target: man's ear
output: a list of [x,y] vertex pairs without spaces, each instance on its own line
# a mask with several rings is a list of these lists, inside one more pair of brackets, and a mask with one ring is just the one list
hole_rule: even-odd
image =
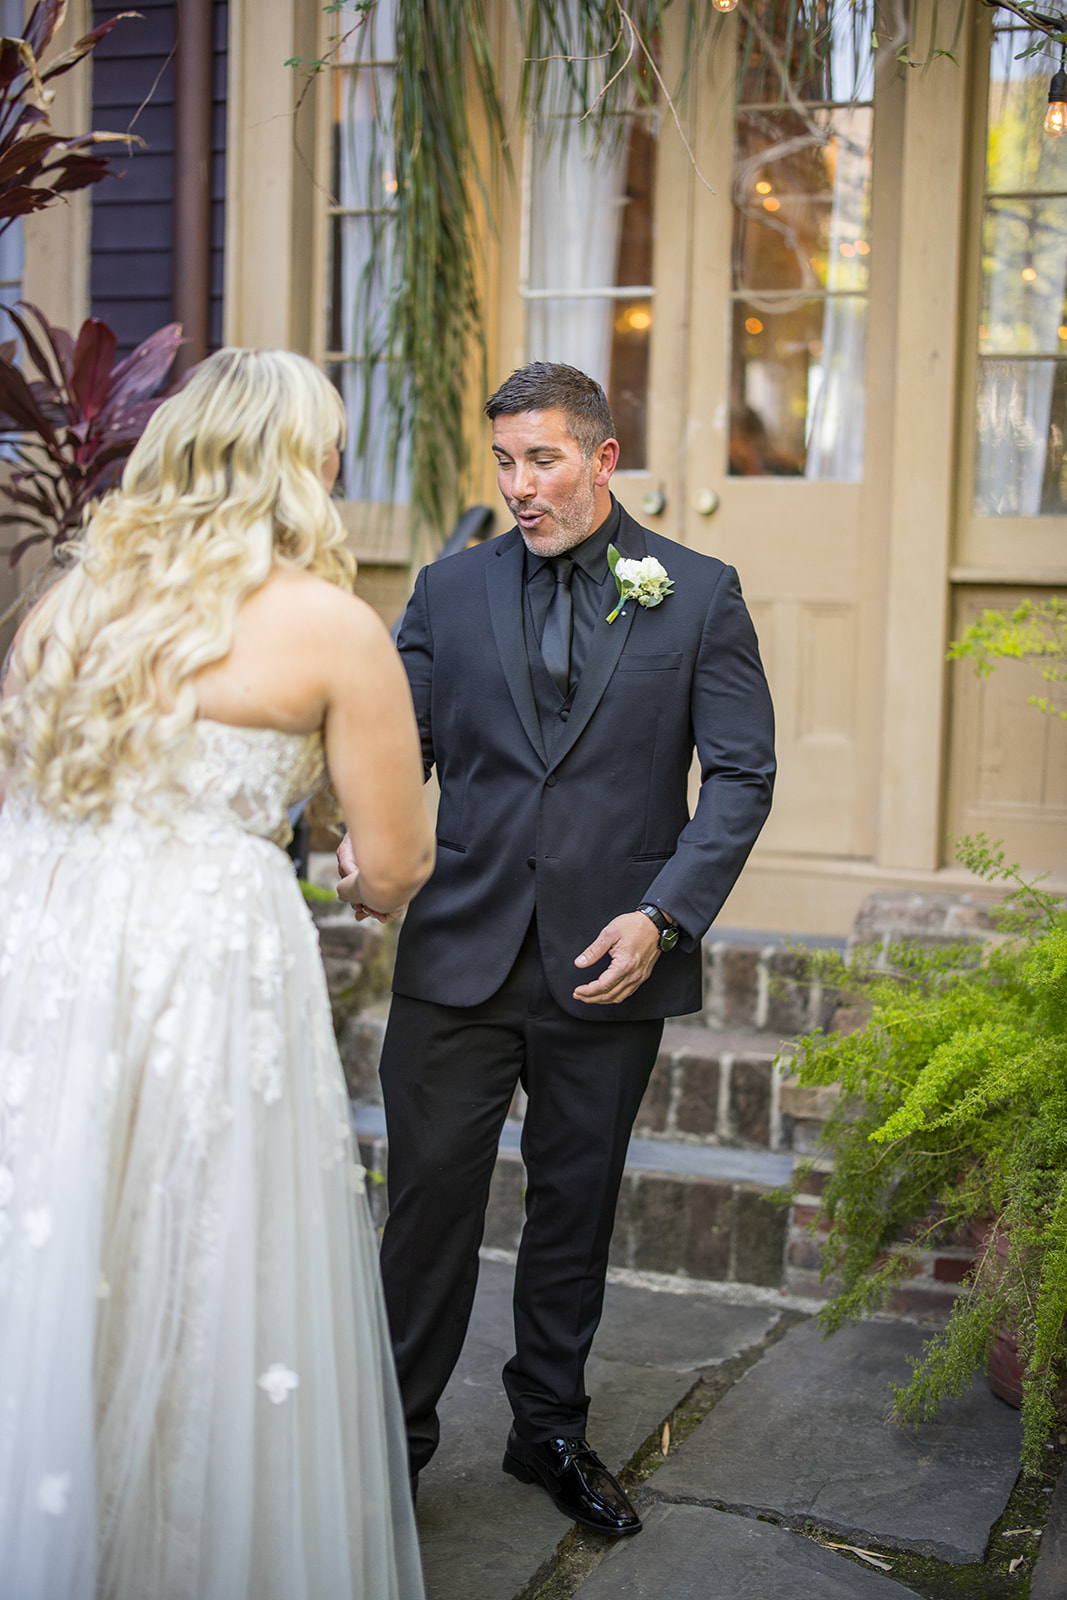
[[596,470],[594,481],[596,487],[606,487],[618,464],[620,449],[619,442],[612,437],[603,441],[595,450],[593,459]]

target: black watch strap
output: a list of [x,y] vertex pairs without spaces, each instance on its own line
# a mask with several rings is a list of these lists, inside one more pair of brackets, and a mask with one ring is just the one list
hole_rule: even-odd
[[672,924],[660,908],[650,903],[643,903],[637,908],[638,912],[647,916],[660,932],[659,946],[661,951],[668,951],[674,948],[678,941],[679,931],[677,927]]

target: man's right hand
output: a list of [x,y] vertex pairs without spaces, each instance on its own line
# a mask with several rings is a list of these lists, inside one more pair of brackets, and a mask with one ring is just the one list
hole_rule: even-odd
[[366,904],[362,899],[358,866],[356,862],[350,836],[346,833],[342,838],[336,853],[340,880],[336,891],[338,899],[353,907],[357,923],[370,918],[385,924],[399,920],[403,913],[403,908],[387,912],[380,911]]

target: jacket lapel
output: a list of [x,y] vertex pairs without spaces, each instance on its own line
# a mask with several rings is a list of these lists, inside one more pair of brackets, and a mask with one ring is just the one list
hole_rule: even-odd
[[[638,607],[636,602],[629,602],[611,625],[605,621],[618,597],[614,580],[610,578],[605,588],[604,616],[598,621],[592,637],[570,715],[552,752],[552,767],[561,762],[583,732],[602,697],[617,665]],[[625,557],[642,559],[647,553],[643,530],[623,509],[616,546]]]
[[547,767],[547,754],[541,731],[530,675],[523,624],[524,545],[517,531],[502,536],[495,553],[496,559],[489,562],[486,569],[486,583],[489,609],[497,648],[505,678],[520,722],[536,752]]

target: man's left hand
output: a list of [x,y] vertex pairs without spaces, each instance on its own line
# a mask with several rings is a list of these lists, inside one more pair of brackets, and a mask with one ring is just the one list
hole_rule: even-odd
[[639,912],[621,914],[608,923],[594,942],[576,958],[575,965],[581,967],[592,965],[606,954],[610,954],[610,965],[598,979],[575,989],[573,997],[584,1002],[594,1004],[614,1004],[625,1000],[648,978],[659,955],[659,932],[649,917]]

